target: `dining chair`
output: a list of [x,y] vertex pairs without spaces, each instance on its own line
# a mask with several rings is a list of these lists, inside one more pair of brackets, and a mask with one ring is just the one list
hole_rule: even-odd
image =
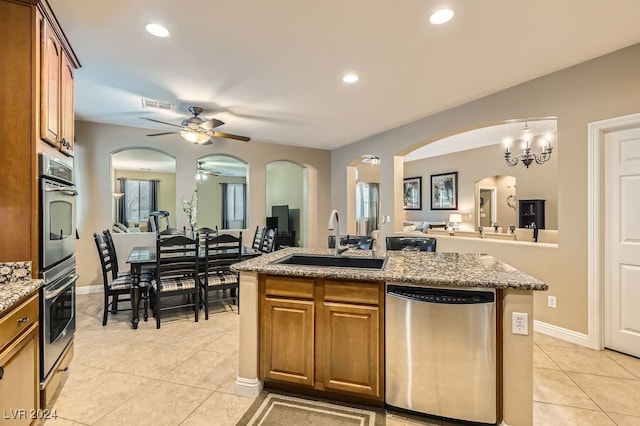
[[[130,275],[117,276],[117,261],[114,254],[110,250],[104,233],[94,233],[93,235],[100,261],[103,279],[104,300],[103,317],[103,321],[102,325],[106,326],[109,312],[115,314],[119,311],[130,311],[131,308],[118,309],[118,302],[131,302],[130,295],[133,281]],[[149,290],[150,284],[149,276],[143,274],[140,278],[139,286],[141,289],[141,294],[144,304],[144,321],[147,321],[148,317]],[[127,298],[119,298],[122,296],[130,296]]]
[[374,238],[370,236],[359,236],[347,235],[346,241],[346,245],[350,248],[361,250],[370,250],[373,248]]
[[202,237],[206,235],[218,235],[218,227],[216,224],[215,228],[205,227],[198,228],[195,232],[197,233]]
[[[156,328],[160,328],[162,311],[187,307],[191,306],[195,313],[195,322],[198,321],[200,304],[198,278],[199,265],[198,244],[198,234],[192,239],[180,234],[162,237],[159,233],[156,238],[156,273],[155,278],[151,283],[149,294],[152,312],[156,319]],[[189,296],[182,299],[183,302],[164,306],[164,302],[169,296]]]
[[178,235],[185,236],[186,234],[186,230],[185,228],[181,229],[177,228],[168,228],[158,233],[157,234],[163,238],[167,237],[176,236],[180,236]]
[[[203,270],[200,274],[200,285],[205,313],[205,320],[208,320],[210,303],[230,300],[239,307],[239,277],[238,273],[231,271],[230,266],[242,260],[242,232],[240,232],[238,237],[228,234],[222,234],[214,236],[209,236],[204,240],[205,258],[205,264]],[[213,292],[217,297],[211,298]]]
[[277,232],[277,228],[270,228],[265,231],[259,250],[263,253],[272,253],[275,249],[276,240]]
[[436,252],[436,247],[437,239],[426,237],[415,237],[391,236],[386,238],[386,249],[390,251],[403,250],[411,250],[427,252]]
[[[131,271],[120,271],[118,259],[115,246],[112,235],[108,229],[104,229],[102,233],[103,233],[110,255],[113,260],[113,278],[122,277],[131,277]],[[153,279],[154,267],[148,268],[143,267],[141,279],[143,278],[145,282],[149,282]],[[116,301],[116,309],[117,307],[117,299]]]
[[252,244],[252,248],[255,250],[260,250],[260,249],[265,232],[267,228],[258,226],[256,226],[256,229],[253,238]]

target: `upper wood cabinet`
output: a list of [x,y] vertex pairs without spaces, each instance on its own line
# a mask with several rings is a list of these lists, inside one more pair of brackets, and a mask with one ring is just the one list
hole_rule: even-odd
[[42,31],[41,62],[40,136],[41,139],[58,148],[64,153],[73,156],[74,132],[74,73],[75,65],[63,48],[63,44],[51,21],[44,19]]
[[61,134],[60,131],[60,106],[61,98],[60,94],[61,68],[62,53],[60,44],[50,24],[47,20],[43,20],[43,29],[41,79],[42,83],[41,90],[41,110],[40,123],[41,125],[40,138],[58,148]]
[[74,148],[74,68],[67,56],[63,55],[62,61],[61,78],[61,129],[60,150],[66,154],[72,156]]
[[69,142],[68,154],[73,151],[73,72],[80,64],[46,1],[30,0],[0,0],[0,39],[4,41],[0,53],[0,94],[0,132],[2,139],[0,146],[0,158],[10,159],[3,164],[3,184],[0,188],[0,197],[3,225],[0,231],[0,262],[6,262],[31,260],[33,275],[37,277],[39,273],[40,244],[38,160],[37,153],[44,151],[63,159],[64,154],[53,149],[48,143],[59,149],[63,139]]

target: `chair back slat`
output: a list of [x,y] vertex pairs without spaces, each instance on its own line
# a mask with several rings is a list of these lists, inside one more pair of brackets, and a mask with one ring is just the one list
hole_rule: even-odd
[[119,267],[117,255],[115,245],[111,234],[109,229],[103,230],[103,234],[105,241],[107,247],[109,251],[109,256],[112,260],[112,276],[115,280],[119,273]]
[[230,272],[230,265],[242,261],[242,232],[240,232],[238,237],[228,234],[222,234],[206,238],[204,242],[205,250],[205,258],[207,274],[216,273],[223,273]]
[[105,237],[102,233],[94,233],[93,235],[96,246],[98,253],[102,271],[104,288],[108,287],[110,281],[109,276],[111,273],[111,279],[115,279],[117,276],[117,267],[114,267],[114,258],[111,253],[107,244]]
[[274,251],[275,247],[275,243],[277,232],[277,228],[268,228],[264,233],[262,241],[259,249],[258,250],[264,253],[269,253]]
[[156,241],[156,269],[157,279],[179,276],[187,276],[196,274],[198,270],[198,237],[196,233],[196,238],[191,239],[183,235],[165,236],[158,235]]
[[203,227],[200,228],[195,231],[197,233],[202,237],[208,235],[209,235],[213,236],[218,235],[218,229],[217,224],[215,228]]
[[266,228],[264,227],[257,226],[254,235],[252,243],[252,248],[256,250],[260,250],[264,236]]

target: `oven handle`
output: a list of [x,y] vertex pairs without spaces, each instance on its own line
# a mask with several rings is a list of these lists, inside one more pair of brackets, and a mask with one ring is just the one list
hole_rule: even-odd
[[63,187],[47,187],[43,190],[46,192],[63,192],[68,195],[74,196],[78,196],[78,192],[75,186],[67,186]]
[[79,279],[79,277],[77,274],[72,276],[71,280],[60,288],[56,290],[51,293],[47,293],[45,290],[45,300],[49,300],[54,298],[65,291]]

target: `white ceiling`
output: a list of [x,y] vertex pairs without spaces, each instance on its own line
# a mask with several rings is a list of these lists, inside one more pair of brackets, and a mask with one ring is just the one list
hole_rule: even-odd
[[[114,0],[104,1],[48,0],[82,64],[76,75],[76,116],[82,120],[172,131],[171,127],[140,120],[141,115],[178,124],[188,113],[187,106],[196,105],[205,108],[204,118],[214,117],[227,123],[216,130],[250,136],[253,143],[268,142],[333,149],[506,88],[601,55],[640,42],[640,0],[547,0],[525,1],[503,0],[327,0],[316,2],[285,0]],[[450,23],[437,27],[428,23],[429,14],[443,5],[452,8],[456,14]],[[177,110],[165,113],[141,109],[141,98],[174,103]],[[169,39],[154,38],[143,29],[150,22],[163,23],[173,34]],[[350,86],[341,82],[345,72],[358,72],[361,81]],[[179,139],[176,134],[161,137]]]

